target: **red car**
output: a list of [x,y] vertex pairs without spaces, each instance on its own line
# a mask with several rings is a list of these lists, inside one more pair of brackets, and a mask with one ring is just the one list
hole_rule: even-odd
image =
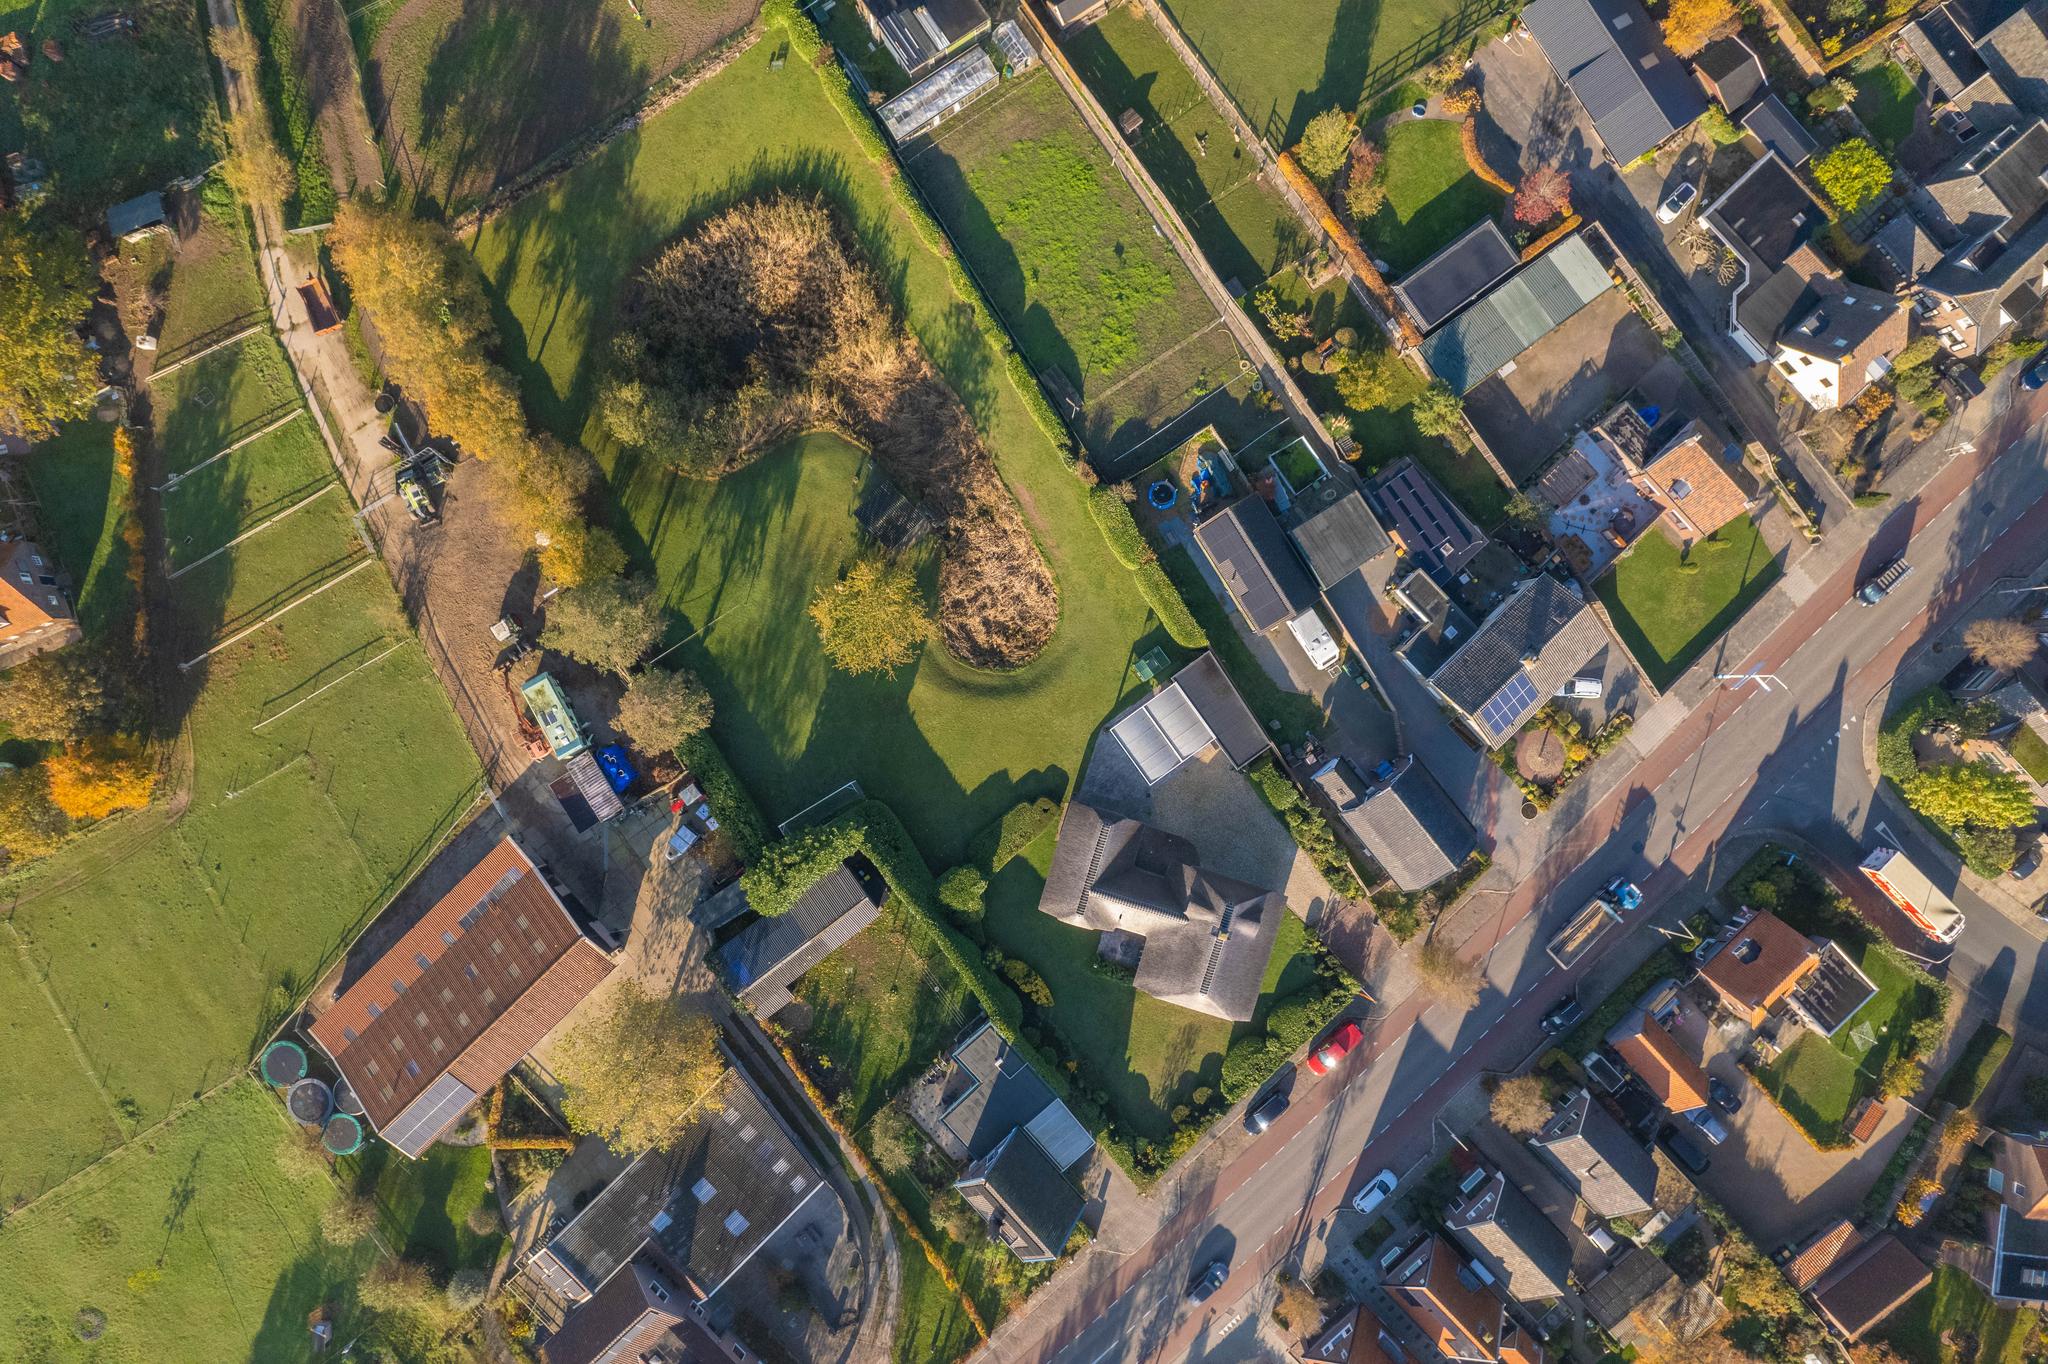
[[1339,1028],[1318,1048],[1307,1059],[1307,1067],[1314,1074],[1320,1076],[1328,1073],[1337,1062],[1359,1044],[1363,1036],[1362,1030],[1356,1022],[1346,1022]]

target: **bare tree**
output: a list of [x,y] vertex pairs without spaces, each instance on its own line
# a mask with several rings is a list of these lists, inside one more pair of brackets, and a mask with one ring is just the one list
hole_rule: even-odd
[[1985,665],[2006,672],[2014,672],[2032,660],[2038,648],[2038,641],[2034,627],[2014,618],[1988,618],[1972,622],[1965,630],[1963,640],[1972,658]]
[[1467,1009],[1477,1002],[1480,980],[1479,968],[1461,958],[1453,944],[1431,936],[1414,954],[1413,963],[1423,988],[1443,1003]]
[[1524,1137],[1533,1136],[1551,1117],[1551,1107],[1543,1080],[1538,1075],[1530,1074],[1512,1077],[1501,1082],[1492,1095],[1490,1111],[1495,1122],[1504,1130],[1514,1135]]

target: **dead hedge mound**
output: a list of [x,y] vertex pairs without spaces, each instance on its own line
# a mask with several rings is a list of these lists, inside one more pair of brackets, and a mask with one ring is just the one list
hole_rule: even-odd
[[1037,657],[1058,623],[1058,587],[966,410],[898,319],[855,242],[821,200],[779,195],[726,210],[671,244],[637,275],[627,292],[611,375],[601,395],[603,417],[613,437],[690,477],[719,479],[801,432],[829,428],[868,449],[895,483],[924,504],[942,528],[939,631],[947,651],[971,665],[1012,669]]

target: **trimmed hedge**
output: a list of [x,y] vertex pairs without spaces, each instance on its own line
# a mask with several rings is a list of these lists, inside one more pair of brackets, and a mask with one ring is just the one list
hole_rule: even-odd
[[767,824],[758,807],[708,732],[702,732],[685,740],[676,750],[678,757],[701,788],[740,860],[749,864],[760,855],[768,840]]
[[1962,1109],[1968,1108],[1979,1099],[2010,1051],[2013,1041],[2012,1035],[1992,1023],[1983,1023],[1973,1034],[1964,1051],[1952,1065],[1939,1091],[1939,1099]]
[[1125,500],[1113,487],[1099,486],[1089,492],[1089,509],[1112,553],[1126,568],[1137,570],[1143,565],[1155,561],[1157,557],[1143,536]]
[[1312,803],[1269,754],[1247,768],[1245,774],[1272,811],[1284,822],[1296,843],[1340,893],[1365,893],[1365,880],[1327,816]]
[[1188,602],[1165,571],[1157,562],[1142,564],[1134,573],[1139,592],[1174,642],[1187,650],[1200,650],[1210,647],[1212,637],[1197,620]]
[[1359,983],[1320,946],[1318,950],[1318,978],[1328,982],[1320,994],[1305,990],[1277,1002],[1269,1012],[1264,1033],[1243,1035],[1231,1044],[1223,1061],[1219,1089],[1225,1101],[1234,1103],[1250,1095],[1359,996]]
[[1036,800],[1020,802],[977,833],[969,845],[967,862],[991,877],[1037,838],[1059,815],[1060,803],[1042,796]]

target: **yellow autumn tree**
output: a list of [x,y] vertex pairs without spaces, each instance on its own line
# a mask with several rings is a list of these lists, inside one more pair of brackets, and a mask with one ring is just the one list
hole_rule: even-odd
[[156,769],[143,756],[125,754],[106,744],[74,744],[45,762],[52,804],[72,819],[97,820],[120,810],[144,808],[149,803],[157,778]]
[[1734,25],[1737,15],[1733,0],[1672,0],[1662,23],[1666,41],[1675,53],[1682,57],[1692,55]]

